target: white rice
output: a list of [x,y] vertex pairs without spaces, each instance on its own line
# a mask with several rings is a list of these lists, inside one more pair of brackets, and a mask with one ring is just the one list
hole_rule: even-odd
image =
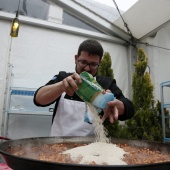
[[96,142],[85,146],[78,147],[65,151],[64,154],[70,154],[72,160],[77,162],[79,164],[89,164],[93,162],[93,160],[96,164],[100,165],[104,164],[105,165],[128,165],[123,161],[122,160],[123,156],[126,152],[122,149],[118,147],[114,144],[109,143],[111,144],[100,142]]
[[94,116],[94,123],[93,121],[94,125],[94,130],[96,142],[101,142],[110,143],[109,137],[108,139],[107,136],[107,132],[105,128],[102,123],[102,121],[96,109],[92,104],[88,103],[87,104],[89,107]]

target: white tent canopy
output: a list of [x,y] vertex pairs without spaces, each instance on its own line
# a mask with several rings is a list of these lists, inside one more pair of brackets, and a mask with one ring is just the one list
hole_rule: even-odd
[[[132,7],[123,14],[123,17],[128,26],[132,33],[134,37],[138,39],[142,39],[149,36],[153,35],[155,33],[162,27],[170,20],[170,1],[168,0],[138,0]],[[120,18],[113,22],[116,25],[120,28],[125,31],[127,31],[121,18]]]
[[[154,92],[155,100],[160,100],[160,83],[170,80],[170,69],[169,65],[170,61],[170,10],[170,0],[138,0],[129,10],[125,12],[122,16],[124,20],[127,24],[132,34],[138,41],[137,48],[143,48],[149,60],[148,66],[150,73],[152,82],[154,86]],[[126,32],[127,30],[121,18],[119,18],[113,23],[117,26]],[[168,90],[167,89],[167,93],[170,94]]]

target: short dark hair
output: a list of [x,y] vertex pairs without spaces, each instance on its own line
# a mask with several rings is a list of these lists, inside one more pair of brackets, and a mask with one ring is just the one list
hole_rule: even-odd
[[81,52],[81,51],[85,51],[89,53],[89,55],[91,54],[95,54],[100,56],[100,60],[102,59],[103,53],[103,48],[101,44],[97,41],[93,39],[88,39],[84,41],[80,44],[80,45],[78,49],[78,56],[80,56]]

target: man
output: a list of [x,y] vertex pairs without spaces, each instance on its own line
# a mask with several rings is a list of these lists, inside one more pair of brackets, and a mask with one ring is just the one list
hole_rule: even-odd
[[101,112],[103,123],[107,117],[112,124],[116,119],[123,120],[130,119],[134,114],[134,108],[132,103],[129,99],[125,98],[120,89],[116,86],[116,81],[110,78],[100,77],[102,76],[96,76],[97,74],[98,66],[100,65],[103,54],[103,49],[101,45],[98,41],[92,39],[88,39],[81,43],[79,47],[77,55],[75,55],[75,66],[76,73],[71,73],[61,72],[53,77],[46,85],[39,88],[36,92],[34,96],[34,103],[38,106],[44,107],[56,102],[54,111],[53,116],[53,122],[51,130],[51,136],[86,136],[94,134],[94,125],[84,122],[84,116],[87,111],[91,115],[91,119],[93,119],[93,116],[90,110],[84,101],[81,100],[75,93],[78,89],[77,83],[82,83],[81,77],[78,75],[82,72],[85,71],[96,77],[97,82],[106,90],[112,92],[116,98],[114,101],[108,102],[108,107]]

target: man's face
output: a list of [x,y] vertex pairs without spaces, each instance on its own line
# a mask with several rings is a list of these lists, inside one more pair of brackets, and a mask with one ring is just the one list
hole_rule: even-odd
[[95,54],[90,54],[89,56],[89,53],[85,51],[82,51],[79,57],[77,55],[75,56],[76,72],[79,74],[84,71],[88,72],[89,73],[94,76],[97,74],[98,67],[100,63],[100,56],[99,56]]

